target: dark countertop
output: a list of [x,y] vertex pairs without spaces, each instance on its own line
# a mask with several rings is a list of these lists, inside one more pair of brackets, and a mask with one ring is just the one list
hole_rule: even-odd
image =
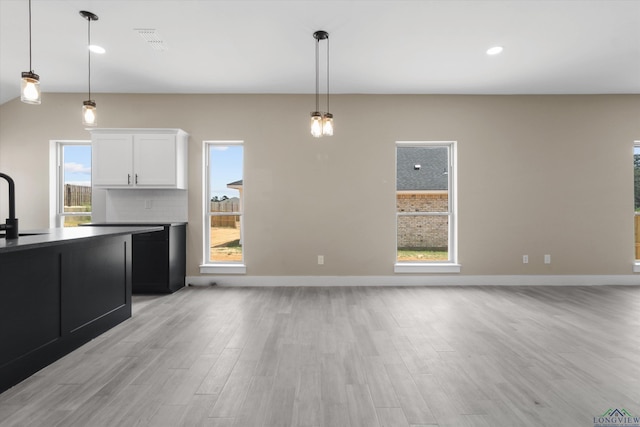
[[84,224],[80,224],[80,226],[85,227],[150,227],[175,227],[188,224],[185,222],[89,222]]
[[132,222],[113,222],[95,223],[91,223],[79,224],[82,226],[105,226],[109,227],[120,226],[125,226],[129,227],[138,226],[175,226],[186,225],[188,222]]
[[17,239],[10,239],[0,238],[0,254],[9,252],[63,244],[74,243],[84,239],[89,239],[99,237],[143,233],[153,231],[159,231],[163,229],[163,224],[153,225],[139,224],[141,225],[129,226],[120,225],[81,227],[54,228],[48,229],[21,231],[21,234],[31,234],[22,236]]

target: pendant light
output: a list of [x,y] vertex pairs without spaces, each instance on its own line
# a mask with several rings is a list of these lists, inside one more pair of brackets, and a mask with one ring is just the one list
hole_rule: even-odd
[[79,11],[81,16],[88,21],[88,96],[89,100],[83,101],[82,111],[83,125],[90,126],[97,126],[97,114],[95,101],[91,99],[91,51],[89,48],[91,45],[91,21],[97,21],[99,16],[87,11]]
[[29,67],[30,71],[24,72],[21,73],[21,101],[30,104],[41,104],[41,93],[40,88],[39,75],[35,74],[32,68],[32,45],[31,38],[32,40],[31,17],[31,0],[28,1],[29,18]]
[[[333,136],[333,116],[329,111],[329,34],[325,31],[322,30],[314,32],[313,36],[316,40],[315,53],[315,79],[315,110],[311,114],[311,134],[315,137],[320,137],[324,135],[329,136]],[[320,74],[319,65],[319,45],[321,40],[327,40],[326,80],[327,82],[327,105],[326,112],[320,112],[319,99]]]

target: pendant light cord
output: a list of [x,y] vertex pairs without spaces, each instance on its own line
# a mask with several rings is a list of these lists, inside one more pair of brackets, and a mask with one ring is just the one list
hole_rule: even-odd
[[315,99],[316,106],[315,111],[318,112],[319,110],[319,39],[316,39],[315,55],[316,69],[315,71],[316,75],[316,86],[315,90],[316,100]]
[[88,52],[88,95],[90,101],[91,99],[91,49],[90,51],[89,47],[91,44],[91,32],[90,27],[92,18],[90,16],[88,19],[87,17],[88,23],[88,46],[87,44]]
[[329,92],[330,94],[329,85],[329,37],[328,34],[326,38],[327,44],[327,61],[326,59],[327,65],[327,111],[325,112],[329,113],[330,112],[329,105]]
[[31,11],[31,0],[29,0],[28,6],[29,12],[29,64],[30,62],[29,67],[31,73],[33,73],[32,62],[32,25],[31,20],[32,22]]

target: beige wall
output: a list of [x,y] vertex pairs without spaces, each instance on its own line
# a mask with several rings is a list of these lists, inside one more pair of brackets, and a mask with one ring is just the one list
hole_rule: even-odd
[[[640,95],[567,96],[433,96],[337,95],[332,101],[336,130],[333,138],[314,139],[309,135],[308,122],[314,99],[309,95],[138,95],[96,94],[100,127],[180,127],[190,133],[188,275],[197,275],[202,252],[202,140],[245,140],[245,249],[248,275],[392,275],[395,256],[395,140],[458,140],[459,259],[463,275],[544,274],[631,274],[634,258],[632,145],[640,136]],[[42,106],[29,106],[16,99],[0,106],[0,170],[14,177],[17,187],[17,212],[23,229],[48,227],[48,146],[51,139],[89,139],[80,122],[81,94],[44,94]],[[0,182],[0,218],[6,218],[6,185]],[[542,264],[544,253],[552,254],[552,265]],[[318,254],[325,255],[325,266],[316,265]],[[529,254],[530,264],[522,265],[522,254]]]

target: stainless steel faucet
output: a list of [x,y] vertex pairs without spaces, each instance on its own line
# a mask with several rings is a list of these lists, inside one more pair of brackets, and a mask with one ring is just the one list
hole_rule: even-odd
[[17,239],[19,235],[18,228],[18,220],[15,216],[15,185],[13,179],[4,173],[0,173],[0,177],[5,179],[8,183],[9,189],[9,218],[7,218],[5,224],[0,224],[0,229],[4,229],[6,233],[6,239]]

